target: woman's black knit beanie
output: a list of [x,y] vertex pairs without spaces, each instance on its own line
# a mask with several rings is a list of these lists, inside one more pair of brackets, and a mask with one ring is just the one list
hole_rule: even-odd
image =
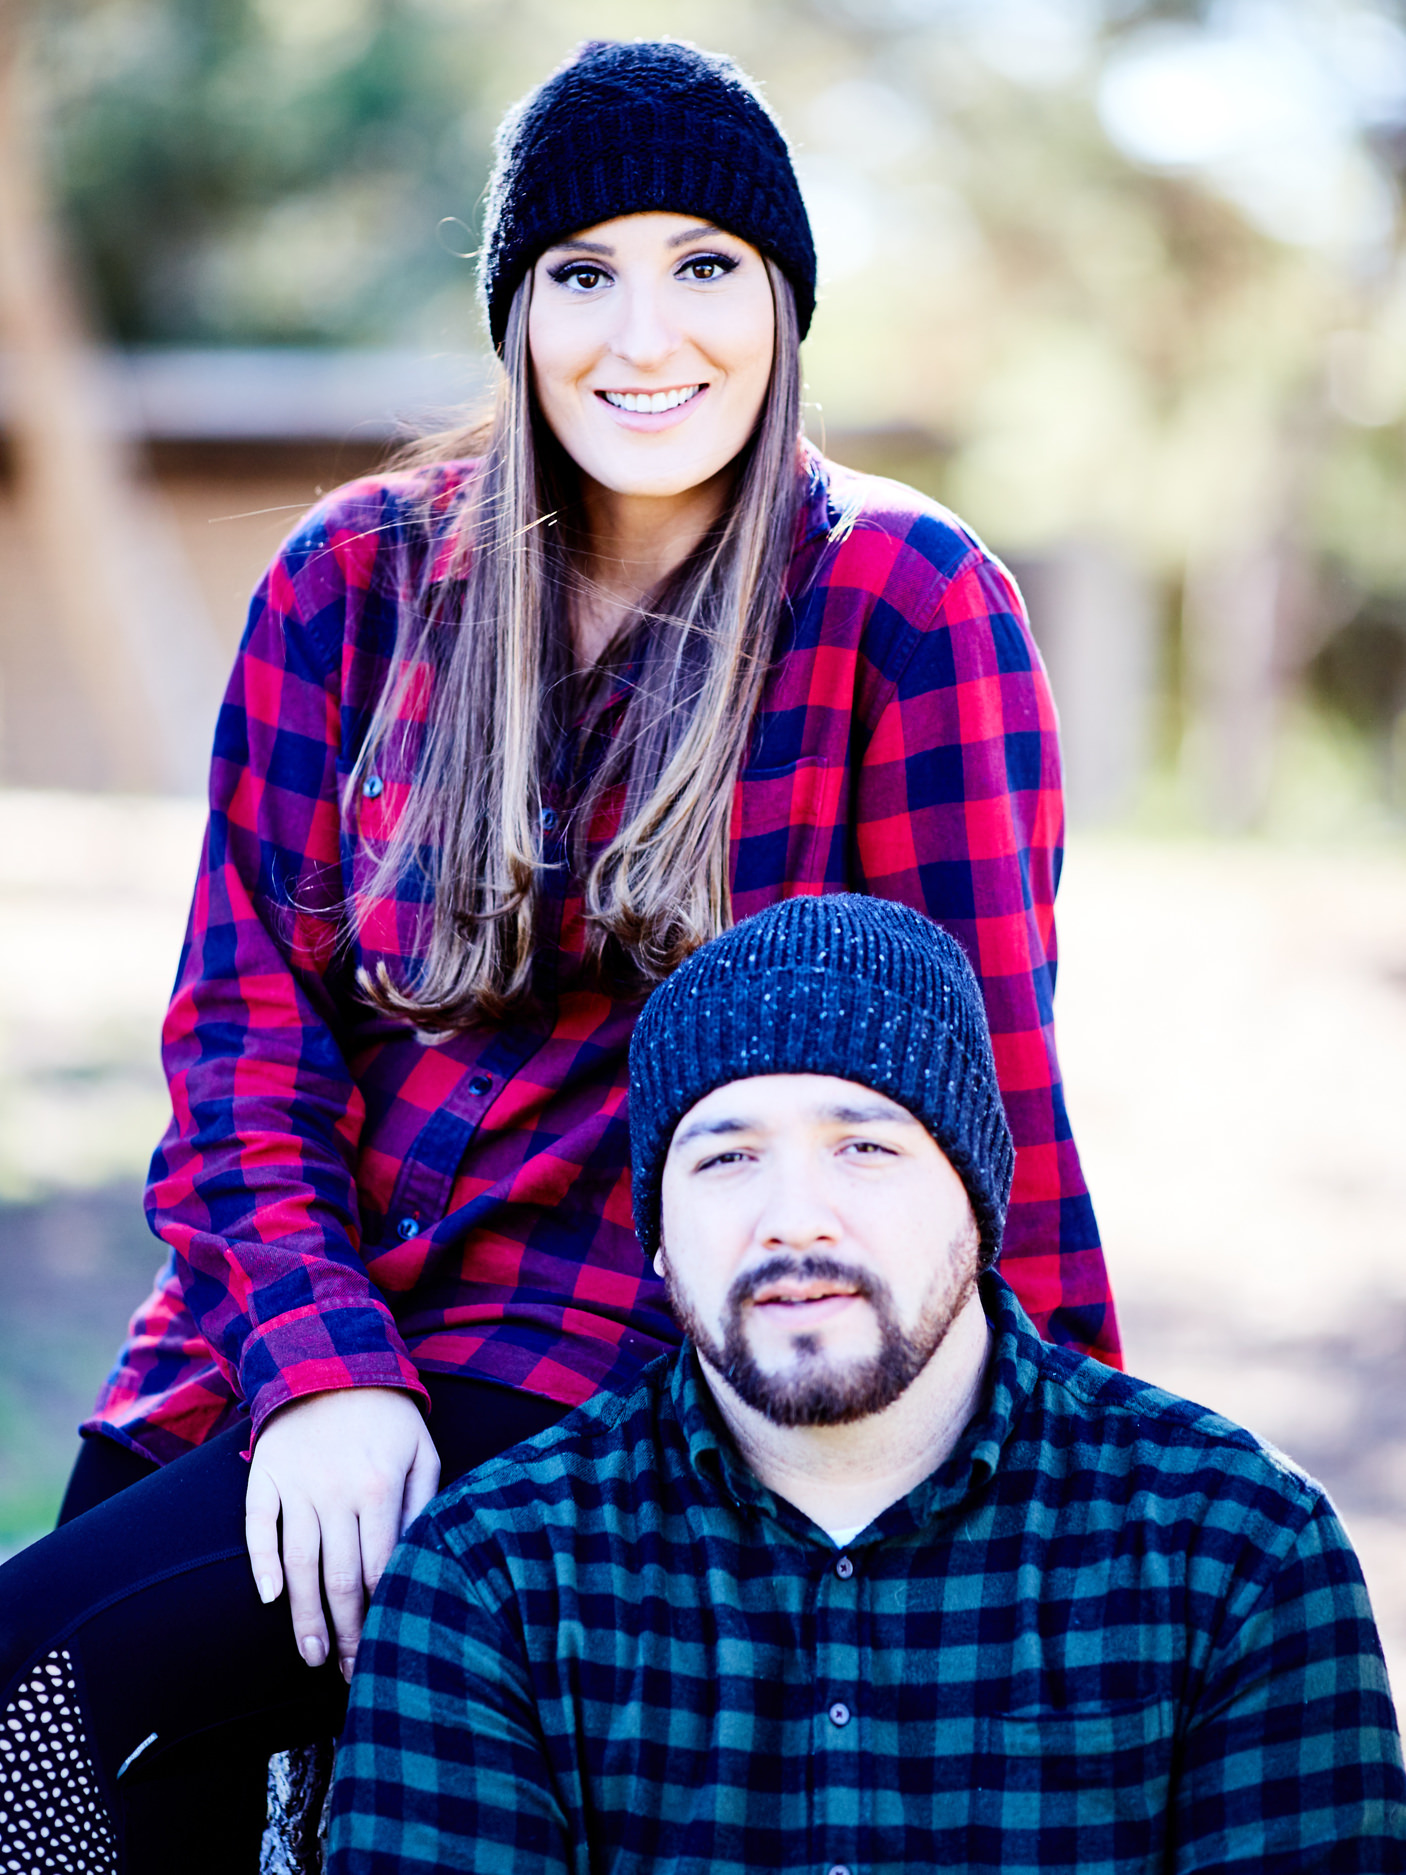
[[800,333],[804,338],[814,309],[816,264],[811,232],[786,140],[752,83],[733,61],[678,40],[591,43],[508,112],[498,133],[496,161],[487,196],[480,278],[493,344],[501,353],[511,301],[520,281],[544,250],[569,234],[620,215],[659,210],[697,216],[741,237],[774,260],[794,288]]
[[788,899],[742,922],[698,950],[652,993],[636,1025],[630,1046],[630,1118],[634,1219],[645,1254],[654,1255],[660,1238],[660,1188],[664,1163],[677,1122],[707,1093],[730,1082],[760,1075],[806,1073],[831,1075],[870,1087],[907,1108],[928,1129],[964,1182],[981,1234],[983,1268],[999,1253],[1014,1168],[1014,1147],[1004,1112],[980,989],[961,947],[940,926],[906,906],[873,897],[842,894]]

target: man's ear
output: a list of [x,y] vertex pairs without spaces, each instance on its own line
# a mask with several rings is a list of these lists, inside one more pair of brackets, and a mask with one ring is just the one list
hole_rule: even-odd
[[661,1237],[660,1245],[652,1260],[652,1265],[656,1274],[662,1280],[664,1276],[665,1254],[665,1248]]

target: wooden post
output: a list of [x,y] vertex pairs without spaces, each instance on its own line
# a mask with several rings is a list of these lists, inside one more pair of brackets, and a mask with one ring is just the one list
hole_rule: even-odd
[[[9,355],[8,426],[20,515],[55,632],[62,635],[69,668],[101,738],[106,785],[136,791],[198,787],[199,763],[189,751],[192,693],[203,701],[211,652],[207,622],[186,610],[189,592],[175,566],[176,617],[162,575],[171,570],[173,541],[164,538],[151,496],[141,485],[130,436],[81,315],[45,186],[36,120],[35,88],[26,42],[33,14],[23,0],[0,0],[0,347]],[[197,723],[194,734],[206,743],[209,731]]]
[[1133,806],[1150,763],[1152,702],[1155,684],[1156,620],[1151,585],[1132,560],[1109,541],[1089,536],[1069,540],[1051,552],[1013,565],[1030,610],[1032,630],[1044,658],[1060,719],[1066,809],[1072,825],[1090,825],[1113,820]]
[[1263,815],[1270,791],[1276,730],[1284,692],[1283,626],[1286,555],[1278,542],[1259,538],[1188,569],[1182,623],[1189,719],[1182,751],[1183,766],[1200,810],[1217,832],[1242,832],[1254,827]]

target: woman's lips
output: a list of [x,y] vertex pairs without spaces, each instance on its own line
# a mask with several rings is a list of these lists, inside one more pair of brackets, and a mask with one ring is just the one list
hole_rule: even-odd
[[609,402],[604,390],[597,390],[594,394],[598,405],[622,427],[639,432],[651,432],[669,429],[682,423],[704,403],[710,387],[705,383],[700,385],[692,396],[670,409],[659,411],[628,410]]

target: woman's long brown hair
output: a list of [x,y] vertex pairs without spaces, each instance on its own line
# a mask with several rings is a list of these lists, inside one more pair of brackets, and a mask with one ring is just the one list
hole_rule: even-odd
[[[486,438],[461,431],[430,439],[413,453],[419,463],[450,459],[479,443],[483,457],[458,524],[450,576],[403,596],[394,663],[351,780],[356,788],[403,729],[407,691],[432,672],[428,722],[407,804],[352,910],[394,893],[410,868],[429,872],[428,943],[414,982],[397,983],[382,964],[361,986],[371,1002],[428,1030],[450,1031],[506,1015],[529,998],[540,869],[542,783],[561,733],[562,699],[571,680],[570,595],[590,583],[573,467],[535,410],[528,356],[529,274],[511,308],[496,406]],[[639,646],[640,664],[620,728],[573,816],[568,838],[598,959],[613,943],[646,983],[660,978],[731,921],[728,866],[731,801],[776,635],[799,498],[800,375],[797,324],[790,283],[767,262],[777,318],[769,389],[726,511],[695,552],[644,603],[619,639]],[[598,852],[588,851],[588,832],[605,796],[624,800],[617,833]]]

